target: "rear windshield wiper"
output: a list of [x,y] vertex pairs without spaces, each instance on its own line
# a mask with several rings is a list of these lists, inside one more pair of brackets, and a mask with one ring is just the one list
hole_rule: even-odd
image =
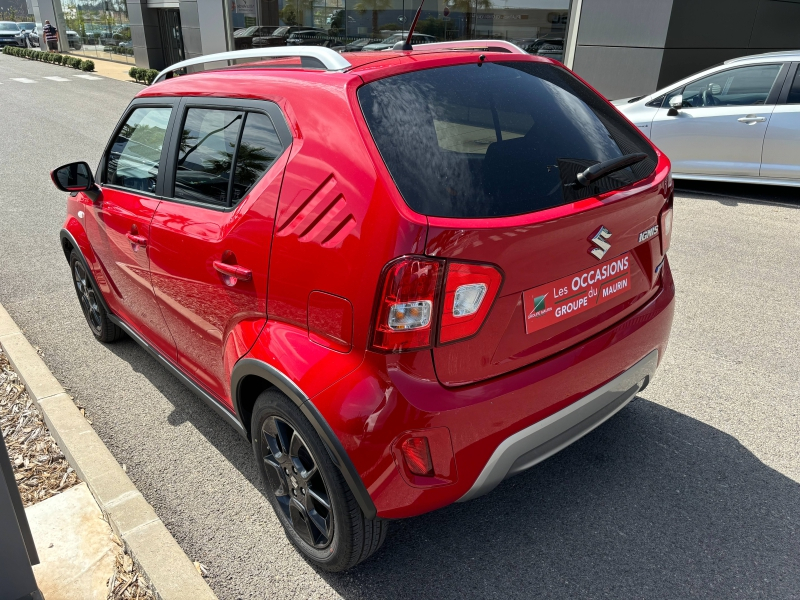
[[622,156],[593,165],[577,175],[576,181],[571,184],[575,188],[585,187],[597,180],[605,176],[640,162],[649,157],[644,153],[635,153]]

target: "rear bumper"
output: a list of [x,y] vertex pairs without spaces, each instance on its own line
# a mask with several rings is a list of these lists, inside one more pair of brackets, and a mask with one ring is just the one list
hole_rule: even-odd
[[622,374],[591,393],[563,409],[507,438],[496,449],[470,489],[459,501],[465,501],[486,494],[505,479],[530,468],[568,446],[596,428],[624,407],[643,389],[648,385],[658,366],[658,350],[654,349],[648,355]]
[[[673,318],[675,289],[669,265],[665,262],[661,289],[646,305],[614,326],[569,349],[529,367],[473,385],[447,388],[438,383],[429,352],[385,356],[368,352],[360,367],[310,400],[337,435],[363,482],[381,518],[402,518],[417,515],[484,494],[506,478],[536,464],[592,430],[623,407],[649,382],[666,350]],[[430,440],[434,464],[440,456],[453,457],[445,477],[431,478],[429,485],[406,476],[393,449],[407,432],[422,433],[435,428],[438,432]]]

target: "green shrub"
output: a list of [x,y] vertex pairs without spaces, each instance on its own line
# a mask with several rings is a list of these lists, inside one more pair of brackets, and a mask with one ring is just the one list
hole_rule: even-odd
[[81,70],[86,72],[90,72],[94,71],[95,67],[95,64],[90,60],[84,60],[81,66]]
[[160,72],[155,69],[149,69],[145,71],[144,79],[147,85],[151,85]]
[[135,80],[136,78],[136,72],[138,71],[138,67],[133,66],[129,69],[128,74],[130,78]]
[[56,64],[61,65],[64,57],[60,54],[56,54],[53,59],[53,62]]

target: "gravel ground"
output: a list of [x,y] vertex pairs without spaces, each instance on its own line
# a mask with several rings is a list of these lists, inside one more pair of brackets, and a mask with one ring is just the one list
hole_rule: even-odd
[[48,430],[37,407],[26,391],[25,387],[11,366],[4,352],[0,349],[0,430],[10,458],[23,504],[26,507],[61,493],[80,482],[74,470],[69,464]]
[[[24,506],[28,507],[65,491],[81,482],[50,434],[38,408],[28,394],[18,375],[13,369],[4,352],[0,349],[0,430],[7,448]],[[114,573],[109,579],[107,600],[155,600],[150,586],[126,552],[120,540],[112,533],[112,538],[117,548]],[[81,407],[81,412],[85,415],[85,410]]]
[[[49,184],[48,169],[81,158],[94,165],[123,108],[140,87],[112,80],[21,85],[9,78],[57,75],[56,66],[13,63],[14,58],[0,56],[0,103],[6,132],[0,138],[0,196],[5,217],[0,222],[0,300],[33,342],[45,350],[45,361],[90,415],[96,430],[191,558],[209,566],[209,583],[222,600],[280,598],[547,598],[800,598],[800,387],[796,378],[800,348],[800,301],[795,289],[800,271],[800,212],[795,191],[775,193],[780,203],[761,203],[765,191],[746,186],[706,189],[688,188],[678,193],[671,260],[678,288],[676,317],[669,351],[652,385],[618,416],[568,449],[484,497],[392,525],[385,547],[370,561],[344,575],[328,575],[311,569],[288,544],[261,489],[249,446],[130,340],[106,347],[94,341],[83,320],[56,237],[64,215],[64,197]],[[46,146],[41,138],[48,131],[54,141]]]

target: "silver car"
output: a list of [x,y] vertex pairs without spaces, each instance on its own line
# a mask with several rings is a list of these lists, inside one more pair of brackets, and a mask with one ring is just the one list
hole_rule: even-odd
[[671,159],[674,178],[800,186],[800,51],[770,53],[729,60],[646,96],[614,101],[617,108],[646,134]]

